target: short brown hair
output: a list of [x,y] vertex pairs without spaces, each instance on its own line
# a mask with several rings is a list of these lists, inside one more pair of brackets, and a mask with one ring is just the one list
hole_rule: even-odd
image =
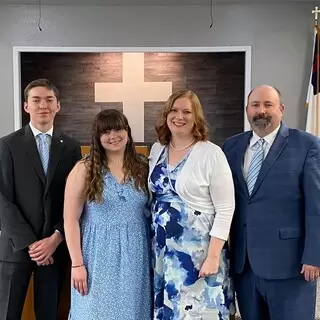
[[30,90],[36,87],[44,87],[48,89],[48,90],[52,90],[58,102],[59,100],[60,102],[60,96],[59,91],[55,85],[47,79],[38,79],[29,83],[26,87],[24,91],[24,101],[27,102]]
[[172,94],[168,99],[165,104],[165,106],[159,120],[158,121],[155,128],[157,133],[159,142],[164,145],[170,144],[171,133],[168,127],[167,122],[167,117],[172,108],[175,101],[180,98],[185,97],[189,99],[191,103],[192,107],[192,112],[194,123],[193,134],[196,142],[199,141],[204,141],[208,140],[208,127],[207,123],[204,118],[203,111],[200,101],[196,94],[192,91],[188,89],[183,89]]
[[247,97],[247,102],[249,102],[249,99],[254,90],[260,87],[265,86],[269,87],[270,88],[275,90],[279,98],[279,102],[281,106],[283,103],[282,99],[282,95],[279,89],[273,86],[265,85],[260,85],[262,86],[258,86],[252,89],[249,93]]

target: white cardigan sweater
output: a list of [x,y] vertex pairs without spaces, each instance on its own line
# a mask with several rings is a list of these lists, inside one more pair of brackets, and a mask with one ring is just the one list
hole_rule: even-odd
[[[192,209],[203,213],[212,214],[214,217],[213,225],[209,235],[224,240],[228,239],[231,224],[235,206],[234,189],[232,174],[226,158],[220,147],[208,141],[204,142],[196,142],[177,178],[176,183],[176,190],[181,199]],[[157,142],[152,147],[149,158],[149,164],[150,168],[149,175],[149,187],[150,185],[150,176],[165,146]]]

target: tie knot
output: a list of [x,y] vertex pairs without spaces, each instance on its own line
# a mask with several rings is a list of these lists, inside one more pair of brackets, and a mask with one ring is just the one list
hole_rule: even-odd
[[36,136],[40,138],[38,139],[41,139],[43,141],[47,141],[47,138],[49,135],[50,134],[40,133]]
[[264,145],[265,141],[263,138],[261,140],[260,138],[257,142],[257,143],[259,146],[260,147]]

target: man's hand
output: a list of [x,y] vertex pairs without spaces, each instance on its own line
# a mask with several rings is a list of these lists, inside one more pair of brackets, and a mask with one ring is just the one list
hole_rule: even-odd
[[304,274],[305,280],[308,281],[313,281],[317,280],[317,279],[320,275],[320,267],[317,267],[309,265],[304,264],[302,267],[301,274]]
[[38,266],[46,266],[50,265],[54,263],[54,260],[52,256],[50,256],[48,260],[46,260],[43,264],[37,263]]
[[58,246],[63,240],[63,238],[61,234],[57,232],[55,232],[52,236],[45,238],[34,243],[29,246],[29,254],[32,260],[36,262],[37,262],[38,265],[43,265],[48,262],[50,262],[49,258],[50,259]]

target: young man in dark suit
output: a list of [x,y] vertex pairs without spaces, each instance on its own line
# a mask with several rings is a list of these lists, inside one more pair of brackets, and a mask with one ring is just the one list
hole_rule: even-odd
[[0,223],[1,227],[0,242],[0,320],[20,320],[31,274],[34,274],[35,315],[37,320],[56,320],[59,296],[68,262],[68,255],[63,236],[63,208],[65,183],[67,176],[75,164],[81,157],[81,150],[78,142],[54,128],[53,124],[55,116],[60,109],[60,101],[58,89],[49,81],[45,79],[40,79],[32,82],[26,87],[24,94],[24,109],[30,116],[30,123],[19,130],[0,139]]

